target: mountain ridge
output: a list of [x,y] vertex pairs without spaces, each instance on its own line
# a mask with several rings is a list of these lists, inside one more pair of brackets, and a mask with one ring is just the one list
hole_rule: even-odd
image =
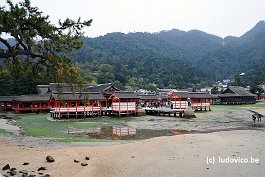
[[[240,37],[228,36],[224,38],[198,30],[183,31],[178,29],[166,30],[154,33],[141,32],[131,33],[110,33],[100,37],[94,38],[84,38],[84,46],[81,50],[78,55],[73,54],[74,60],[80,63],[86,63],[86,58],[98,65],[93,65],[94,71],[98,69],[99,74],[99,66],[105,63],[114,67],[116,61],[108,61],[118,57],[121,65],[128,65],[130,69],[135,69],[138,75],[149,78],[145,82],[157,82],[157,79],[150,79],[151,75],[154,77],[164,77],[158,74],[153,74],[150,72],[144,73],[152,66],[152,71],[164,73],[169,71],[176,72],[168,63],[172,63],[177,68],[181,68],[185,74],[177,72],[178,77],[173,77],[167,82],[163,82],[162,86],[168,86],[181,76],[181,83],[197,84],[198,80],[212,82],[226,78],[231,78],[238,73],[243,72],[247,73],[251,70],[250,75],[254,75],[246,79],[246,84],[251,83],[250,78],[256,83],[265,81],[262,79],[253,79],[257,76],[253,72],[258,63],[263,63],[265,56],[263,49],[265,46],[265,21],[260,21],[251,29]],[[92,52],[97,50],[97,54],[102,53],[99,58],[93,54],[84,54],[86,50]],[[194,77],[196,81],[186,77],[187,73],[185,69],[192,73],[189,77]],[[131,73],[127,78],[137,76]],[[108,56],[109,60],[103,57],[104,55]],[[149,66],[151,60],[154,64]],[[188,66],[192,66],[192,72]],[[136,67],[142,67],[145,69],[140,69]],[[114,73],[119,72],[114,70]],[[166,68],[162,67],[160,66],[166,66]]]
[[153,85],[161,88],[166,87],[175,87],[179,88],[190,87],[201,87],[210,85],[215,81],[233,77],[237,74],[242,72],[246,73],[243,79],[245,85],[253,83],[258,84],[265,82],[265,21],[260,21],[251,29],[240,37],[228,36],[223,38],[198,30],[190,30],[186,32],[177,29],[165,30],[155,33],[140,32],[124,34],[119,32],[106,34],[106,35],[94,38],[83,37],[83,46],[80,50],[72,52],[73,62],[78,62],[88,81],[97,80],[98,83],[114,82],[121,86],[126,86],[132,88],[141,88]]

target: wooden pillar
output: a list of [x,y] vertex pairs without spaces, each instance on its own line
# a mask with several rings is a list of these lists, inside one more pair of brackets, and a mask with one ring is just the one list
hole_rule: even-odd
[[127,117],[128,115],[128,99],[126,99],[127,105]]
[[69,105],[72,103],[68,101],[67,101],[67,116],[69,119]]
[[135,114],[137,110],[137,100],[131,99],[132,100],[130,101],[135,103],[134,112]]
[[200,97],[201,107],[201,111],[202,109],[202,99]]
[[179,97],[180,109],[182,108],[181,99],[181,97]]
[[94,105],[94,100],[92,100],[92,113],[93,115]]
[[112,109],[110,112],[114,113],[113,112],[113,102],[114,104],[113,97],[111,101],[112,103],[111,107]]
[[205,112],[206,110],[206,98],[204,99],[205,101]]
[[99,104],[100,102],[100,116],[102,116],[102,101],[100,99]]
[[119,98],[119,118],[121,115],[121,102]]
[[76,102],[76,119],[78,116],[77,109],[78,107],[78,103],[80,102],[76,101],[75,104]]
[[85,110],[86,104],[84,100],[83,105],[83,109],[84,107],[83,112],[84,110],[83,114],[84,118],[86,117]]
[[58,102],[59,104],[58,104],[59,108],[59,113],[57,117],[60,118],[60,109],[61,105],[59,105],[61,104],[59,100]]
[[[176,105],[176,101],[177,101],[175,97],[172,101],[175,101],[171,104],[173,105],[172,108],[173,110]],[[171,103],[171,102],[170,101],[170,103]]]
[[50,99],[47,103],[47,108],[50,108],[51,107],[51,103]]
[[184,117],[182,116],[182,112],[180,112],[179,115],[180,118]]
[[209,102],[209,111],[211,111],[211,105],[212,99],[210,99]]

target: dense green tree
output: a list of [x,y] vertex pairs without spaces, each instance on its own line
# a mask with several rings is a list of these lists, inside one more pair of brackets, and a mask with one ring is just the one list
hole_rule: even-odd
[[[76,21],[67,18],[66,20],[60,22],[56,25],[50,23],[49,16],[45,16],[37,7],[32,7],[29,0],[25,0],[17,4],[13,4],[11,0],[7,0],[7,6],[0,6],[0,42],[1,46],[0,53],[0,62],[4,61],[7,66],[11,66],[13,70],[21,70],[23,71],[30,68],[32,75],[37,76],[40,74],[47,74],[48,77],[53,77],[54,80],[63,81],[68,81],[72,79],[66,79],[70,77],[78,76],[77,66],[72,66],[71,59],[67,54],[74,49],[79,49],[82,45],[81,37],[83,34],[82,29],[87,26],[90,26],[92,20],[82,21],[80,18]],[[6,35],[12,36],[12,40],[8,40],[2,37]]]
[[100,84],[105,83],[110,83],[114,82],[115,79],[113,66],[112,66],[108,64],[102,64],[99,66],[99,70],[98,81]]
[[1,69],[3,70],[0,70],[0,91],[1,95],[11,95],[12,93],[12,88],[11,90],[12,84],[12,77],[10,73],[8,72],[10,71],[5,70]]
[[114,81],[112,84],[117,88],[121,90],[126,90],[125,86],[120,82],[118,81]]
[[238,74],[234,76],[234,85],[237,86],[242,86],[242,79],[240,75]]
[[157,88],[156,84],[152,83],[149,83],[145,85],[145,89],[152,92],[157,90]]
[[219,90],[217,86],[214,86],[211,90],[211,94],[218,94],[219,92]]
[[260,95],[265,92],[264,91],[262,88],[257,85],[252,83],[250,86],[250,90],[249,91],[254,94]]
[[143,88],[144,88],[144,79],[142,78],[134,77],[130,77],[128,81],[128,84],[127,85],[129,90],[137,90]]

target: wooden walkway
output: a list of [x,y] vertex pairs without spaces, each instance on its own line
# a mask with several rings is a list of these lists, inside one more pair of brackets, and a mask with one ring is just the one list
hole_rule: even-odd
[[118,116],[125,115],[137,115],[137,111],[136,110],[134,111],[113,111],[112,108],[102,107],[85,107],[81,106],[83,107],[77,107],[59,108],[55,108],[51,109],[50,113],[52,118],[83,118],[88,117],[105,116],[109,116],[114,115]]
[[160,116],[161,115],[166,116],[167,114],[170,118],[171,115],[174,115],[175,118],[178,113],[179,115],[179,117],[183,117],[184,111],[183,109],[178,109],[162,108],[145,108],[146,114],[149,115],[156,115]]

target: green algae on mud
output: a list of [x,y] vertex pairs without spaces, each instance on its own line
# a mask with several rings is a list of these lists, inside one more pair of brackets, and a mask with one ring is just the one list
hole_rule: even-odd
[[69,142],[80,142],[103,141],[123,139],[124,137],[107,136],[104,134],[100,134],[93,132],[96,128],[99,133],[102,127],[111,127],[114,133],[115,128],[130,128],[134,129],[142,136],[129,136],[125,139],[142,139],[160,136],[170,136],[172,130],[185,130],[191,132],[208,132],[229,130],[236,129],[253,129],[253,122],[251,117],[253,113],[251,110],[255,109],[259,110],[265,107],[265,104],[255,104],[253,105],[212,105],[211,107],[212,111],[196,111],[195,113],[197,118],[188,119],[176,117],[153,116],[135,117],[124,117],[120,118],[114,117],[104,117],[77,119],[65,119],[55,120],[51,118],[49,114],[20,114],[21,119],[16,120],[16,124],[22,128],[26,136],[30,136],[44,138],[49,138],[56,141]]
[[[162,136],[170,136],[180,134],[176,132],[181,131],[181,135],[183,130],[174,130],[174,132],[170,129],[161,130],[143,129],[133,129],[129,128],[126,122],[133,121],[137,121],[137,117],[113,118],[106,117],[96,118],[76,119],[56,120],[52,120],[48,118],[49,114],[24,114],[26,115],[21,115],[21,119],[16,121],[16,124],[23,128],[24,133],[26,136],[30,136],[42,138],[48,138],[54,141],[63,142],[93,142],[115,140],[131,140],[144,139]],[[120,129],[127,130],[127,128],[129,132],[122,132],[122,135],[120,135]],[[103,131],[105,129],[109,129],[109,132]],[[117,134],[115,134],[115,129],[116,131]]]
[[49,114],[21,114],[21,119],[17,120],[15,124],[23,128],[23,135],[42,138],[50,138],[55,141],[64,142],[86,142],[103,141],[103,140],[92,138],[88,136],[84,135],[68,134],[69,130],[74,129],[78,130],[83,129],[91,129],[100,127],[106,125],[112,126],[125,125],[126,122],[135,118],[129,117],[123,119],[102,117],[98,118],[73,119],[57,120],[49,120]]
[[8,131],[4,129],[0,129],[0,135],[5,135],[3,136],[9,135],[13,135],[13,132]]

